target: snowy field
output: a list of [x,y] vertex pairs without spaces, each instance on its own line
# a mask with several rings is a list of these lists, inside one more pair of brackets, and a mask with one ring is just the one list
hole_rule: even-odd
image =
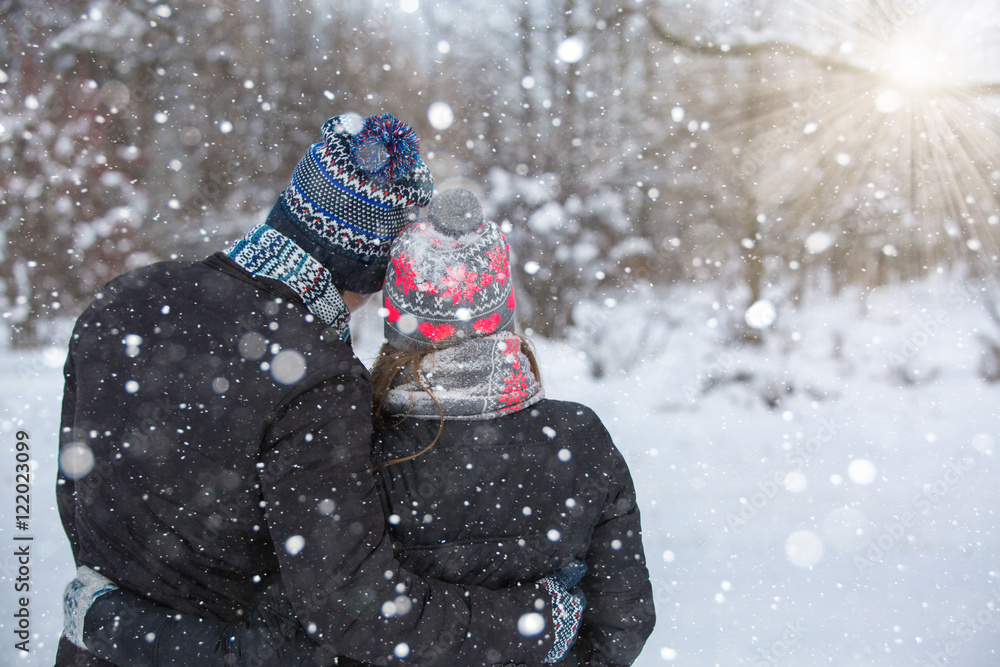
[[[980,334],[1000,334],[969,294],[944,281],[828,300],[814,299],[796,313],[782,307],[763,348],[725,346],[721,333],[727,320],[743,315],[690,287],[655,296],[657,310],[671,314],[670,327],[643,354],[614,346],[639,325],[644,304],[618,303],[602,326],[617,327],[602,351],[611,352],[603,379],[591,378],[591,359],[567,343],[536,341],[548,396],[587,403],[601,415],[632,468],[643,514],[645,547],[655,588],[658,624],[637,665],[693,665],[994,666],[1000,663],[1000,484],[997,479],[1000,442],[1000,385],[979,380]],[[62,349],[22,353],[0,350],[0,476],[3,499],[0,509],[0,665],[51,665],[61,624],[60,591],[72,575],[71,557],[55,509],[56,438],[61,390]],[[14,648],[15,535],[31,535],[31,652],[23,657]],[[35,468],[29,531],[16,531],[13,513],[16,431],[28,431]],[[371,313],[356,326],[360,356],[370,360],[378,325]]]

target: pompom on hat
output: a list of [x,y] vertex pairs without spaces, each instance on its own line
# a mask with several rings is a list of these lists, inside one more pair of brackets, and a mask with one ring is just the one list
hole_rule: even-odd
[[509,270],[509,247],[503,234],[495,223],[484,218],[481,204],[475,194],[465,188],[454,188],[438,193],[431,202],[427,218],[413,223],[402,232],[393,245],[383,288],[384,331],[387,342],[398,349],[409,350],[443,348],[474,338],[514,328],[515,298]]
[[419,138],[408,124],[386,113],[367,117],[360,125],[355,115],[341,115],[328,119],[322,126],[322,141],[311,146],[294,170],[291,182],[278,198],[265,223],[292,240],[332,274],[334,284],[341,289],[364,294],[376,293],[382,286],[391,244],[407,223],[407,208],[427,206],[433,192],[433,177],[421,159]]

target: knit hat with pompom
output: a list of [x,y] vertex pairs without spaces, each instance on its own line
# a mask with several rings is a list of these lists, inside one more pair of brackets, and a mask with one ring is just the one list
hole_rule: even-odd
[[430,203],[427,219],[415,222],[403,231],[393,245],[383,288],[386,341],[397,349],[410,350],[447,347],[471,338],[485,336],[501,330],[514,330],[515,299],[509,271],[509,247],[503,234],[495,223],[484,218],[481,204],[475,194],[465,188],[454,188],[438,193]]
[[421,159],[419,138],[408,124],[386,113],[370,116],[362,122],[358,116],[350,114],[330,118],[322,126],[323,141],[312,145],[295,168],[290,185],[280,194],[265,223],[292,240],[332,274],[333,284],[344,290],[365,294],[377,292],[381,288],[392,242],[407,223],[407,208],[427,206],[433,191],[433,177]]

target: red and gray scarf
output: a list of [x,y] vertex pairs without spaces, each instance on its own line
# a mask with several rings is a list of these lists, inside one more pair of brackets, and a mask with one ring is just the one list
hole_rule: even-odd
[[[419,381],[405,372],[400,374],[387,396],[386,411],[393,416],[406,415],[419,418],[440,418],[443,411],[445,419],[487,420],[530,407],[545,396],[531,369],[529,361],[520,349],[521,339],[513,333],[505,331],[490,336],[471,339],[457,345],[436,351],[426,356],[421,364]],[[430,388],[441,407],[440,412],[438,406],[423,387]]]

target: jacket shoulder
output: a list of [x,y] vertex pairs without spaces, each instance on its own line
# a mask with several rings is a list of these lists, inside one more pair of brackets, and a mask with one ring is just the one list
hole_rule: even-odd
[[114,278],[97,291],[90,305],[91,309],[99,309],[124,299],[141,299],[157,293],[169,292],[188,291],[189,286],[197,285],[201,278],[208,278],[210,269],[201,262],[163,261],[134,269]]
[[151,264],[134,269],[111,280],[106,287],[133,288],[142,288],[152,284],[171,284],[178,281],[186,281],[197,275],[207,274],[210,270],[202,261],[183,261],[169,260]]
[[587,406],[576,402],[551,399],[546,398],[523,411],[530,418],[544,417],[551,419],[573,424],[580,428],[593,428],[606,432],[603,423],[594,410]]
[[621,481],[628,475],[628,467],[622,454],[614,442],[610,433],[596,412],[588,406],[575,402],[544,399],[524,412],[536,410],[536,419],[543,421],[556,432],[546,432],[550,442],[571,443],[570,448],[574,446],[582,447],[581,452],[587,452],[585,459],[608,475]]

